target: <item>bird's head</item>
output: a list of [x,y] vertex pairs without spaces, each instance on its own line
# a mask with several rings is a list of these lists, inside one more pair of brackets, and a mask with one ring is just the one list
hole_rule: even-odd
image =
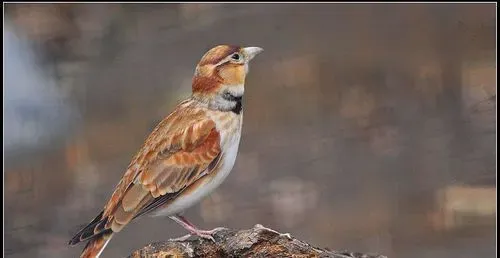
[[224,110],[231,110],[235,104],[235,99],[239,99],[243,96],[245,79],[249,69],[249,62],[258,54],[264,50],[258,47],[243,47],[227,45],[220,45],[211,49],[205,53],[199,62],[196,68],[192,86],[193,96],[198,99],[209,103],[212,107]]

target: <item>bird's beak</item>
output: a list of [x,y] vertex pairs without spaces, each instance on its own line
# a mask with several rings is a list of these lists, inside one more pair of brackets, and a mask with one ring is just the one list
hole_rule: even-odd
[[259,47],[244,47],[243,50],[245,54],[247,61],[247,62],[251,60],[258,54],[264,51],[263,50],[263,49]]

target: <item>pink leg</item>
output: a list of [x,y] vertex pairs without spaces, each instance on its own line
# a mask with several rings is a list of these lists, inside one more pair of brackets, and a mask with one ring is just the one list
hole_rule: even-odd
[[[177,222],[180,222],[182,224],[187,225],[192,228],[194,229],[198,229],[197,228],[194,224],[187,220],[184,216],[180,215],[177,215],[172,217],[176,217],[173,219]],[[177,221],[178,220],[180,221]]]
[[172,239],[175,241],[182,241],[187,239],[192,235],[196,235],[202,238],[209,239],[215,242],[214,238],[211,236],[215,233],[220,230],[225,229],[223,228],[216,228],[212,230],[202,230],[198,229],[195,225],[190,222],[184,217],[180,215],[173,215],[175,216],[170,216],[170,218],[182,226],[191,233],[187,235],[176,239]]

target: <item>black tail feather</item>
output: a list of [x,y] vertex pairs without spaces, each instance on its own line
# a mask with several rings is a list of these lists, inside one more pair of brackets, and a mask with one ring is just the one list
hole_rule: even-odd
[[106,233],[109,233],[113,230],[109,229],[106,229],[105,226],[107,222],[107,218],[103,218],[103,210],[99,215],[94,218],[91,222],[77,233],[75,235],[69,242],[69,245],[75,245],[83,241],[85,241],[99,236]]

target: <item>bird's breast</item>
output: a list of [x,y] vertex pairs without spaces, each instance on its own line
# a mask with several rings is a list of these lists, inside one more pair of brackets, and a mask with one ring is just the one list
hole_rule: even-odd
[[234,165],[237,155],[241,136],[242,122],[242,114],[236,114],[232,112],[214,112],[211,116],[215,123],[220,136],[222,155],[221,163],[218,167],[218,171],[214,175],[212,180],[218,185],[224,180],[231,171]]
[[211,193],[225,180],[232,170],[237,156],[241,136],[242,120],[242,114],[237,115],[231,112],[214,112],[209,114],[211,118],[215,123],[220,136],[221,152],[221,159],[218,165],[204,177],[199,180],[191,187],[172,202],[162,209],[154,213],[153,216],[169,216],[180,212],[196,204]]
[[242,114],[236,114],[232,112],[210,112],[209,115],[211,119],[215,122],[216,128],[219,133],[221,141],[221,146],[223,149],[226,148],[231,147],[233,141],[239,141],[241,133],[242,123]]

